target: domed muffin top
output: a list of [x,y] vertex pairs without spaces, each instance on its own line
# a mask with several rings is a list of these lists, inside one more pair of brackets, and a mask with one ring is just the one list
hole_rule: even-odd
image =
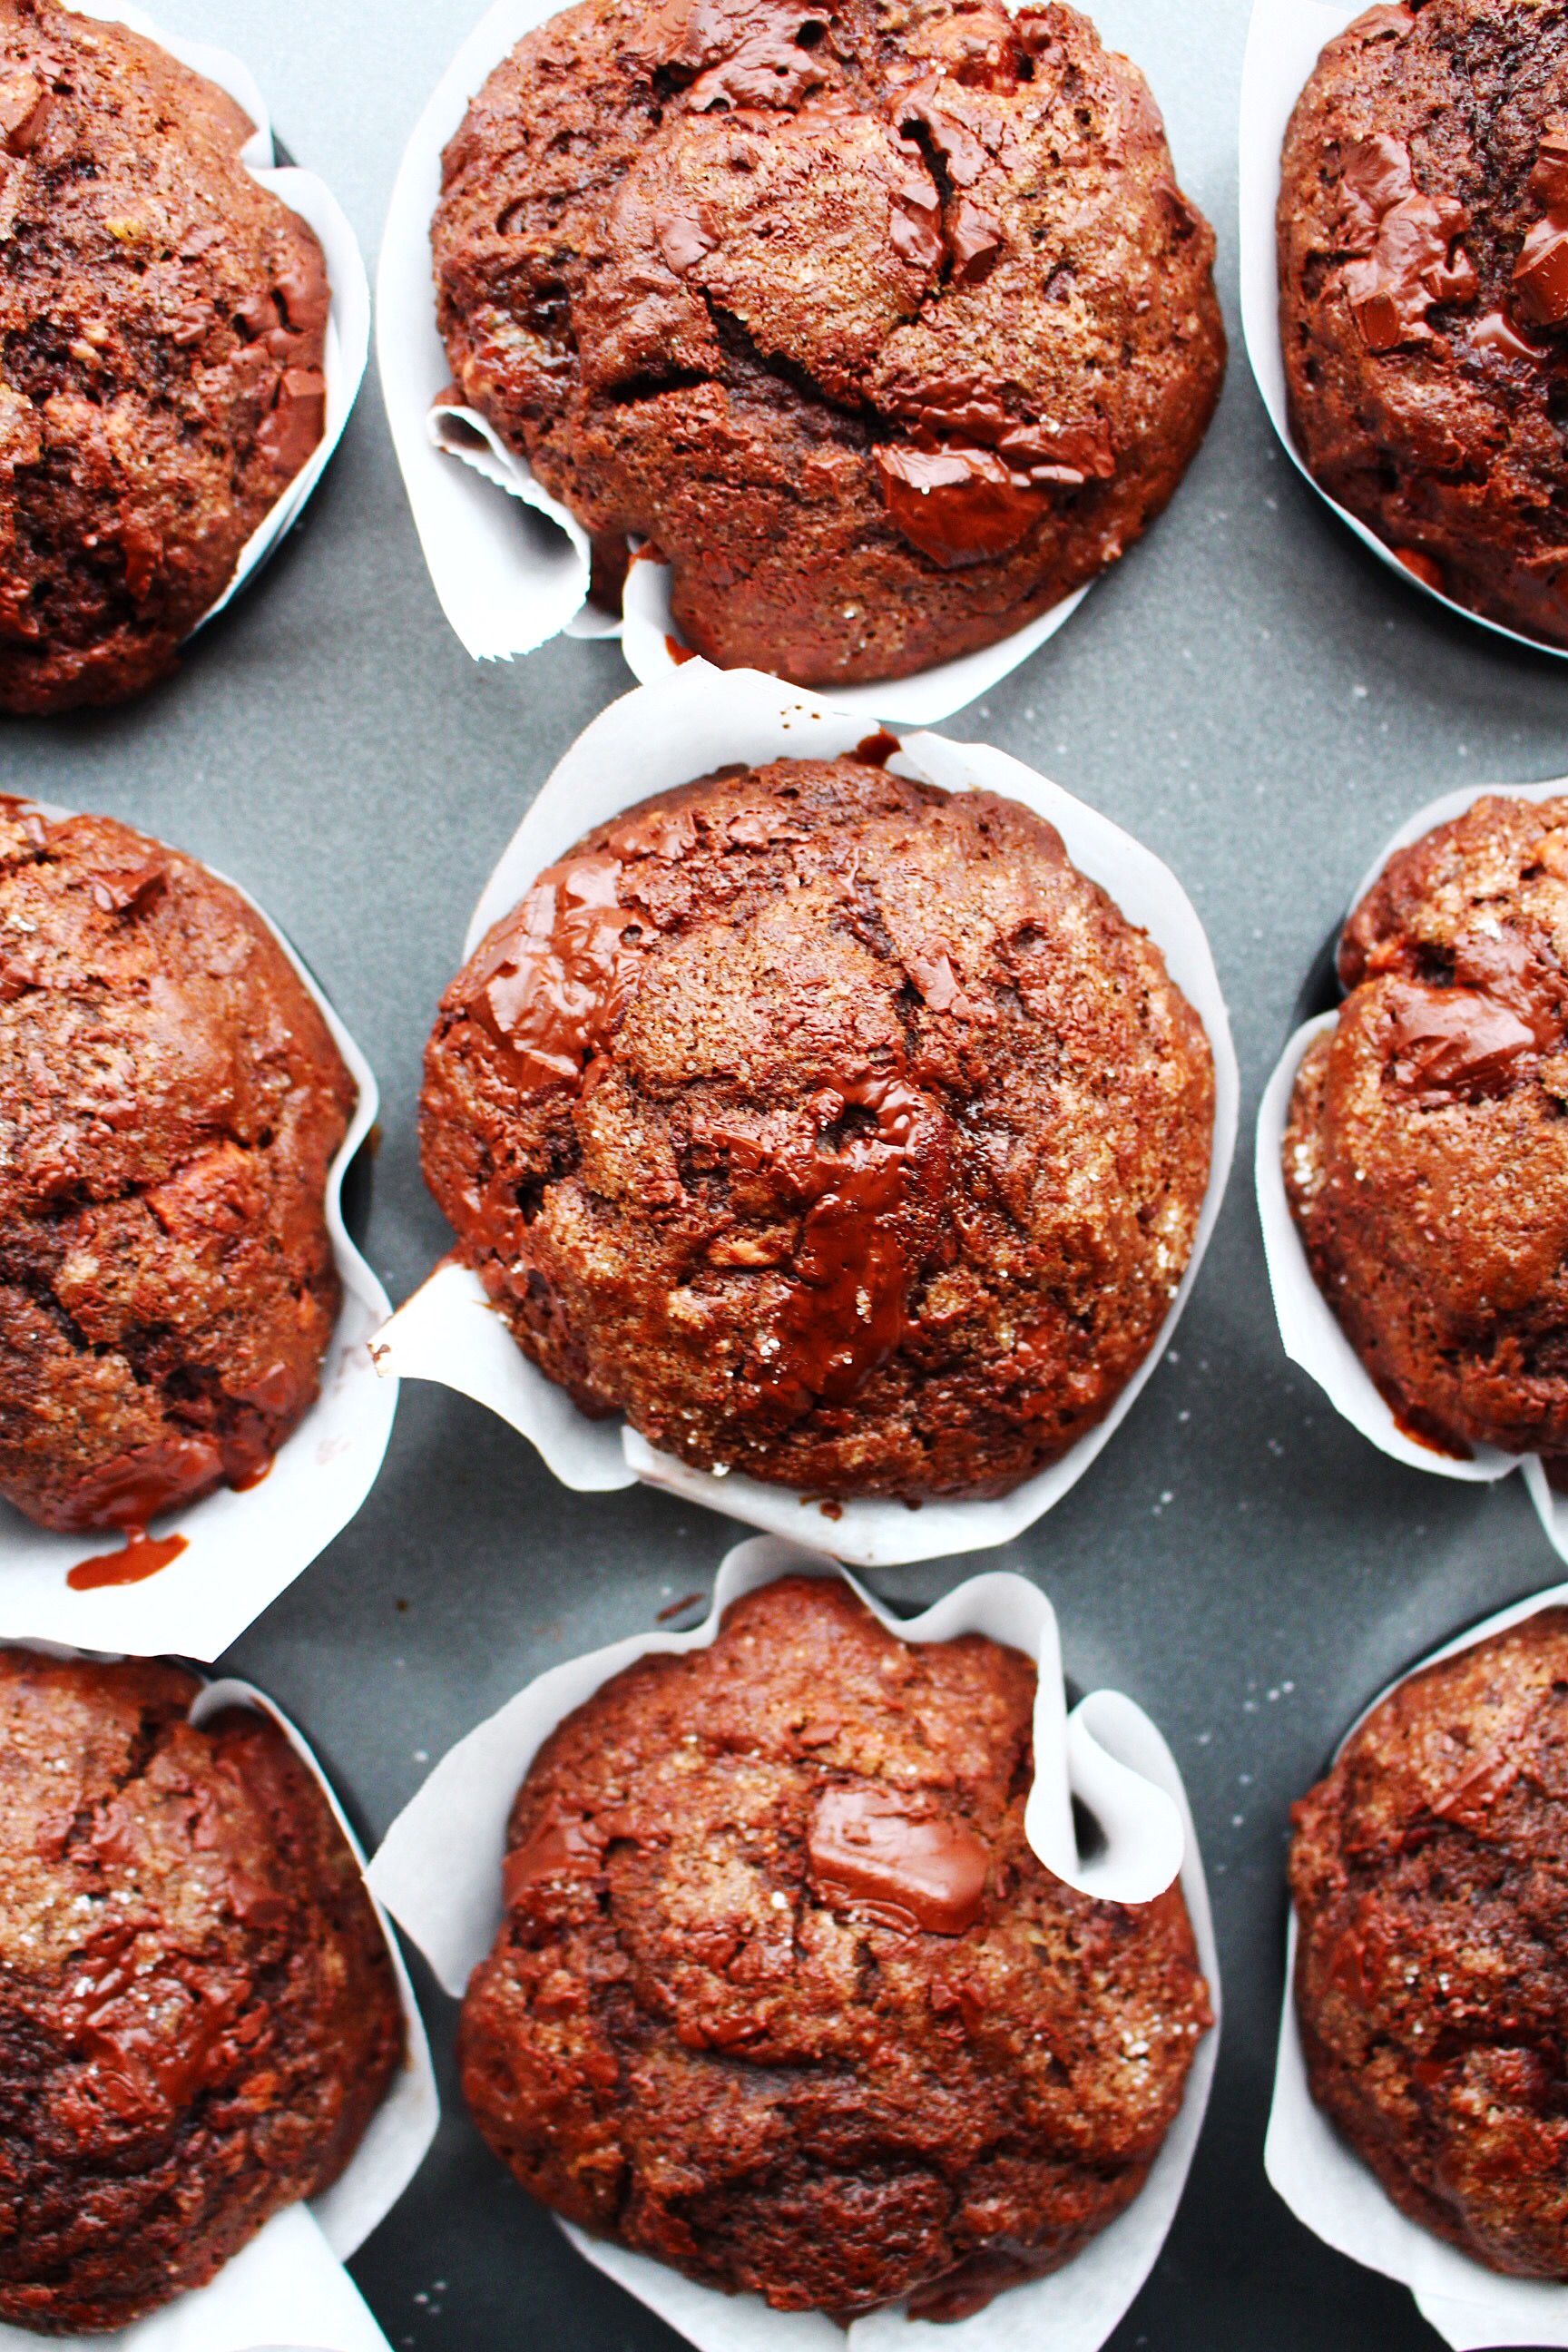
[[1559,10],[1501,0],[1417,0],[1417,5],[1374,5],[1326,47],[1293,114],[1285,145],[1279,219],[1282,335],[1292,431],[1311,469],[1331,492],[1388,542],[1418,577],[1494,619],[1556,643],[1568,643],[1568,602],[1557,495],[1563,469],[1562,415],[1568,381],[1568,31]]
[[648,536],[672,564],[676,620],[700,653],[815,684],[898,676],[1002,636],[1113,560],[1173,492],[1217,398],[1225,344],[1211,279],[1213,236],[1176,187],[1161,121],[1142,77],[1071,10],[903,0],[584,0],[526,37],[485,84],[447,152],[434,235],[441,328],[458,387],[604,542]]
[[325,416],[323,357],[330,296],[321,248],[310,226],[254,179],[237,157],[253,127],[226,93],[123,26],[73,13],[51,0],[0,0],[0,710],[28,714],[117,700],[142,689],[174,667],[178,645],[226,587],[245,543],[321,440]]
[[1352,1736],[1328,1777],[1296,1809],[1290,1874],[1300,1932],[1296,1996],[1311,2089],[1404,2212],[1495,2271],[1568,2280],[1568,2134],[1556,2058],[1568,2038],[1568,1903],[1561,1864],[1568,1824],[1568,1611],[1551,1608],[1402,1682]]
[[1000,1494],[1058,1456],[1105,1412],[1153,1341],[1190,1256],[1210,1165],[1215,1087],[1207,1037],[1154,948],[1069,861],[1055,829],[1020,804],[981,791],[952,795],[853,759],[739,768],[656,797],[587,835],[490,932],[446,995],[427,1052],[421,1144],[430,1186],[523,1347],[589,1412],[622,1411],[651,1442],[701,1467],[721,1466],[827,1495]]
[[1340,976],[1351,992],[1333,1030],[1314,1042],[1301,1064],[1283,1150],[1286,1186],[1317,1281],[1378,1386],[1411,1433],[1459,1454],[1482,1442],[1517,1452],[1568,1453],[1568,800],[1529,802],[1489,796],[1394,857],[1348,921],[1340,949]]
[[107,817],[48,818],[22,800],[0,797],[0,1493],[47,1527],[137,1526],[219,1484],[254,1478],[311,1402],[340,1299],[323,1204],[328,1169],[345,1131],[356,1091],[317,1003],[269,928],[237,891],[193,860]]
[[116,2330],[212,2276],[279,2208],[328,2188],[348,2161],[396,2069],[404,2040],[399,2001],[384,1938],[352,1853],[318,1785],[269,1717],[231,1707],[195,1727],[185,1717],[202,1685],[186,1671],[149,1660],[107,1664],[0,1649],[0,2105],[6,2117],[7,2168],[0,2197],[0,2319],[51,2334]]
[[1058,2267],[1134,2197],[1174,2116],[1209,2007],[1179,1888],[1137,1909],[1090,1901],[1048,1875],[1024,1838],[1035,1672],[1027,1658],[976,1634],[932,1644],[899,1643],[841,1583],[791,1578],[737,1601],[710,1648],[645,1659],[605,1685],[550,1737],[520,1790],[508,1832],[504,1925],[468,1987],[459,2036],[464,2092],[482,2130],[527,2188],[568,2216],[724,2289],[759,2293],[776,2307],[849,2313],[911,2292],[918,2315],[957,2318],[1005,2284]]

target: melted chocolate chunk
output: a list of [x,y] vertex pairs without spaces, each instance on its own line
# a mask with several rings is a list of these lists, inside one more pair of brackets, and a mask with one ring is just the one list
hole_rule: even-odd
[[1558,325],[1568,318],[1568,207],[1553,206],[1527,234],[1512,277],[1517,297],[1528,318],[1537,324]]
[[897,1213],[905,1204],[906,1169],[916,1147],[917,1123],[932,1118],[934,1105],[904,1080],[878,1078],[847,1084],[819,1097],[818,1110],[830,1121],[851,1107],[872,1112],[877,1123],[875,1135],[851,1134],[841,1151],[815,1150],[808,1164],[789,1171],[796,1192],[809,1202],[795,1261],[795,1284],[777,1320],[767,1382],[837,1403],[848,1402],[900,1345],[907,1330],[906,1298],[910,1273],[897,1227]]
[[545,869],[516,909],[500,924],[464,977],[463,1008],[509,1053],[513,1080],[524,1090],[534,1091],[557,1083],[577,1086],[589,1061],[605,1046],[623,1011],[640,960],[637,949],[624,946],[624,936],[638,919],[619,902],[621,864],[616,858],[595,852]]
[[1026,476],[1018,477],[993,449],[946,443],[929,449],[909,445],[879,446],[875,453],[879,486],[890,517],[904,537],[945,570],[989,561],[1017,546],[1039,520],[1046,509],[1046,494]]
[[995,145],[996,131],[983,111],[965,100],[962,90],[939,74],[931,74],[904,92],[892,110],[895,124],[901,129],[919,126],[941,158],[952,184],[961,192],[974,184],[985,170],[989,150]]
[[966,1824],[931,1811],[926,1800],[874,1784],[861,1782],[825,1789],[816,1802],[808,1835],[808,1861],[816,1889],[822,1899],[902,1930],[960,1936],[977,1922],[984,1907],[989,1857],[985,1843]]
[[1380,354],[1406,344],[1435,341],[1427,314],[1434,303],[1473,301],[1479,289],[1475,268],[1458,243],[1468,224],[1464,208],[1453,200],[1430,198],[1415,185],[1408,147],[1382,133],[1350,144],[1343,152],[1342,235],[1344,249],[1353,257],[1344,267],[1345,291],[1368,351]]
[[694,111],[722,108],[794,109],[830,78],[817,46],[829,27],[829,17],[817,6],[789,5],[787,0],[672,0],[653,20],[649,34],[663,64],[699,70],[686,100]]
[[1479,1099],[1506,1092],[1535,1073],[1542,1052],[1560,1042],[1568,1011],[1568,982],[1544,945],[1509,929],[1495,933],[1475,929],[1456,940],[1453,950],[1454,986],[1441,988],[1399,979],[1387,991],[1389,1074],[1396,1087],[1435,1105],[1447,1099]]
[[1003,250],[1005,239],[1001,225],[993,215],[966,196],[959,200],[947,231],[947,246],[952,260],[952,280],[956,285],[976,286],[988,275]]
[[551,1880],[597,1874],[609,1839],[594,1822],[581,1816],[567,1816],[551,1811],[524,1843],[507,1853],[503,1867],[502,1894],[504,1906],[509,1911],[526,1901],[536,1886]]
[[1507,1091],[1523,1076],[1538,1050],[1531,1027],[1510,1009],[1479,992],[1458,988],[1438,989],[1398,982],[1390,988],[1386,998],[1392,1076],[1404,1090],[1427,1098],[1479,1098]]
[[1560,122],[1550,125],[1541,138],[1530,183],[1531,191],[1546,207],[1544,216],[1527,232],[1512,278],[1518,299],[1528,318],[1537,324],[1556,326],[1568,318],[1568,125]]
[[1537,365],[1544,355],[1540,348],[1523,338],[1504,309],[1498,307],[1484,311],[1469,327],[1467,339],[1470,345],[1506,358],[1522,360]]

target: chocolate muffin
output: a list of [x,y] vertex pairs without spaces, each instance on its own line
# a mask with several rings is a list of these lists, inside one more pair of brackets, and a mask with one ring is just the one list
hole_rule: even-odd
[[1311,2092],[1404,2212],[1495,2272],[1568,2281],[1568,1903],[1562,1862],[1568,1825],[1568,1611],[1554,1607],[1407,1679],[1354,1732],[1328,1777],[1296,1809],[1290,1874],[1300,1932],[1295,1993]]
[[176,647],[226,588],[245,543],[321,439],[325,416],[324,345],[330,298],[321,251],[309,226],[254,180],[237,158],[254,126],[223,91],[123,26],[73,14],[52,0],[0,0],[0,709],[21,715],[115,701],[142,690],[176,667]]
[[607,1683],[545,1742],[518,1794],[509,1827],[502,1928],[469,1983],[458,2034],[463,2092],[486,2139],[529,2189],[574,2222],[668,2263],[710,2285],[845,2315],[909,2294],[919,2316],[956,2319],[1006,2285],[1062,2265],[1136,2196],[1174,2117],[1210,2009],[1180,1887],[1136,1909],[1090,1900],[1048,1874],[1024,1838],[1036,1669],[1023,1654],[978,1635],[914,1646],[891,1638],[844,1585],[793,1577],[737,1601],[710,1649],[645,1659]]
[[523,1349],[591,1415],[620,1412],[654,1444],[690,1464],[837,1496],[999,1496],[1060,1455],[1103,1416],[1155,1341],[1190,1256],[1209,1173],[1215,1097],[1209,1042],[1152,941],[1069,863],[1055,829],[1020,804],[984,792],[949,794],[853,758],[732,769],[654,798],[586,835],[490,931],[446,994],[426,1054],[421,1136],[426,1181]]
[[1350,993],[1335,1026],[1310,1045],[1298,1075],[1283,1149],[1286,1190],[1317,1282],[1366,1369],[1407,1433],[1458,1455],[1484,1442],[1511,1452],[1568,1455],[1568,799],[1533,803],[1489,797],[1394,856],[1347,922],[1339,950],[1340,978]]
[[439,319],[457,386],[596,539],[596,593],[617,602],[629,534],[648,538],[672,567],[672,612],[689,646],[713,661],[824,686],[900,677],[999,640],[1097,575],[1165,505],[1197,448],[1217,400],[1225,357],[1209,226],[1178,190],[1160,117],[1141,74],[1068,6],[1001,7],[989,0],[584,0],[525,37],[486,82],[448,148],[433,231]]
[[48,2335],[116,2330],[211,2278],[279,2210],[327,2189],[348,2163],[400,2062],[404,2038],[398,1995],[384,1938],[352,1853],[320,1788],[269,1717],[229,1707],[195,1728],[185,1718],[202,1685],[187,1672],[161,1662],[89,1663],[0,1649],[0,1847],[5,1854],[0,1941],[0,2320]]
[[341,1298],[323,1205],[328,1168],[345,1133],[356,1090],[316,1003],[269,929],[236,891],[193,860],[106,817],[47,818],[21,800],[0,795],[0,1494],[47,1528],[134,1528],[219,1486],[254,1482],[312,1402]]
[[1326,47],[1298,103],[1286,138],[1278,221],[1281,325],[1291,434],[1322,488],[1382,538],[1416,576],[1488,617],[1553,644],[1568,644],[1568,543],[1563,522],[1563,426],[1568,401],[1568,16],[1538,0],[1412,0],[1412,5],[1374,5]]

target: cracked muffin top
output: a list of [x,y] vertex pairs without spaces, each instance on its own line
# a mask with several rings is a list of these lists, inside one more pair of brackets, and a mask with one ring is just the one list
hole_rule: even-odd
[[710,1648],[644,1659],[607,1683],[545,1741],[518,1793],[508,1829],[503,1926],[468,1985],[458,2034],[463,2092],[482,2132],[526,2188],[569,2218],[720,2288],[762,2294],[773,2307],[848,2315],[908,2294],[914,2315],[958,2319],[1003,2287],[1062,2265],[1136,2196],[1176,2114],[1210,2008],[1180,1886],[1137,1908],[1090,1900],[1047,1874],[1025,1840],[1036,1673],[1027,1657],[981,1636],[909,1645],[888,1634],[842,1583],[788,1577],[734,1603]]
[[218,1486],[254,1481],[312,1402],[341,1297],[323,1207],[328,1169],[346,1129],[356,1091],[317,1004],[268,926],[234,889],[191,859],[106,817],[48,818],[16,798],[0,796],[0,1494],[49,1528],[138,1527]]
[[52,0],[0,0],[0,710],[26,715],[121,700],[175,668],[178,646],[228,585],[243,546],[321,440],[325,416],[324,343],[330,296],[321,248],[309,226],[253,179],[237,157],[253,127],[226,93],[123,26],[72,14]]
[[1568,1612],[1557,1607],[1406,1679],[1352,1735],[1329,1775],[1296,1809],[1290,1874],[1299,1927],[1295,1998],[1311,2091],[1405,2214],[1494,2271],[1542,2279],[1568,2280],[1568,2121],[1563,2099],[1563,2052],[1568,2041],[1568,1907],[1562,1861],[1568,1827]]
[[0,1649],[0,2125],[6,2158],[0,2183],[0,2319],[51,2335],[115,2331],[208,2279],[281,2208],[326,2189],[346,2166],[397,2069],[405,2037],[388,1948],[353,1856],[318,1784],[270,1717],[231,1706],[194,1726],[185,1718],[202,1686],[192,1674],[160,1662],[93,1663]]
[[1413,0],[1413,5],[1375,5],[1327,45],[1295,109],[1286,140],[1278,220],[1281,327],[1291,432],[1322,487],[1383,539],[1417,577],[1491,619],[1552,643],[1568,644],[1568,524],[1563,490],[1568,394],[1568,15],[1552,0]]
[[648,538],[672,566],[673,614],[689,646],[714,661],[821,685],[899,677],[1002,638],[1111,562],[1169,499],[1206,429],[1224,371],[1224,337],[1212,281],[1213,234],[1177,188],[1161,120],[1142,76],[1071,9],[880,0],[586,0],[527,36],[489,79],[447,151],[433,235],[440,324],[459,397],[486,416],[594,536],[600,599],[617,589],[629,534]]
[[421,1148],[429,1185],[523,1349],[590,1414],[622,1412],[650,1443],[690,1464],[837,1496],[998,1496],[1057,1458],[1104,1415],[1154,1342],[1190,1257],[1210,1171],[1215,1095],[1209,1041],[1151,940],[1070,864],[1056,830],[1020,803],[979,791],[952,795],[854,758],[732,769],[650,799],[584,836],[487,936],[445,996],[426,1054]]
[[1341,942],[1338,971],[1349,995],[1335,1025],[1309,1046],[1296,1082],[1282,1153],[1287,1191],[1315,1278],[1363,1362],[1408,1434],[1457,1455],[1481,1443],[1554,1457],[1568,1454],[1568,801],[1487,798],[1394,856],[1350,919]]

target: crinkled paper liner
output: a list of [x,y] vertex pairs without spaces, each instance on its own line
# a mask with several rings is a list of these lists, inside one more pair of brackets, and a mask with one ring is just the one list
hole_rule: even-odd
[[1268,415],[1287,453],[1302,476],[1362,542],[1407,586],[1467,621],[1500,637],[1558,658],[1568,657],[1568,649],[1509,628],[1420,581],[1370,528],[1333,499],[1311,476],[1289,433],[1279,327],[1276,217],[1280,187],[1282,147],[1291,113],[1324,46],[1363,12],[1368,0],[1255,0],[1243,68],[1239,134],[1240,284],[1243,331],[1251,367]]
[[[1375,2178],[1313,2102],[1308,2085],[1293,1994],[1298,1931],[1293,1912],[1289,1933],[1284,2000],[1264,2165],[1272,2185],[1299,2220],[1332,2248],[1410,2288],[1421,2313],[1456,2352],[1483,2352],[1483,2347],[1568,2347],[1568,2286],[1495,2273],[1442,2242],[1400,2212]],[[1388,1686],[1390,1691],[1413,1674],[1526,1620],[1545,1608],[1568,1605],[1568,1585],[1560,1585],[1505,1609],[1439,1647]],[[1347,1738],[1388,1693],[1387,1689],[1363,1711]]]
[[[380,1470],[396,1409],[396,1388],[376,1381],[366,1344],[390,1311],[385,1291],[347,1233],[341,1204],[343,1177],[376,1118],[379,1094],[368,1062],[288,940],[241,889],[278,940],[322,1013],[358,1090],[354,1115],[328,1174],[324,1209],[343,1296],[339,1318],[321,1370],[321,1394],[259,1484],[244,1493],[223,1488],[184,1511],[156,1519],[159,1535],[183,1534],[188,1549],[144,1582],[78,1592],[66,1583],[67,1570],[83,1559],[114,1551],[121,1538],[112,1530],[62,1535],[38,1528],[11,1506],[0,1502],[0,1640],[49,1640],[125,1654],[176,1654],[210,1662],[226,1649],[356,1515]],[[39,803],[53,820],[72,813]]]
[[89,5],[86,0],[64,0],[75,14],[126,26],[230,94],[256,127],[239,156],[257,182],[308,223],[321,247],[331,297],[323,354],[326,396],[324,435],[312,454],[245,543],[226,589],[196,625],[199,630],[222,611],[271,553],[300,516],[340,440],[362,383],[369,352],[370,289],[357,239],[333,194],[315,173],[292,166],[276,167],[273,134],[266,102],[247,67],[224,49],[166,34],[136,6]]
[[[552,0],[498,0],[459,48],[419,119],[398,171],[384,235],[377,277],[377,352],[384,396],[396,453],[433,584],[449,624],[474,659],[508,659],[530,652],[556,634],[621,637],[627,663],[642,683],[652,683],[679,667],[667,567],[643,559],[632,565],[620,623],[588,604],[589,546],[582,528],[476,411],[442,404],[451,373],[436,323],[429,226],[440,195],[442,148],[459,128],[472,96],[522,37],[559,12]],[[834,690],[837,707],[907,725],[928,725],[947,718],[993,688],[1062,626],[1088,593],[1088,584],[995,645],[902,679]]]
[[[282,2347],[310,2347],[311,2352],[387,2352],[386,2339],[342,2265],[389,2212],[416,2171],[437,2127],[438,2102],[426,2036],[391,1925],[378,1899],[375,1906],[395,1974],[406,2039],[404,2065],[341,2179],[321,2197],[279,2211],[204,2288],[194,2290],[124,2331],[49,2339],[68,2352],[282,2352]],[[190,1720],[199,1724],[226,1706],[245,1706],[270,1716],[317,1781],[363,1869],[363,1852],[320,1763],[300,1732],[268,1696],[247,1682],[226,1678],[208,1683],[192,1706]],[[42,2338],[31,2331],[0,2325],[0,2352],[35,2352]],[[70,1645],[41,1642],[25,1644],[70,1655]]]
[[[1489,1484],[1521,1469],[1544,1530],[1558,1556],[1568,1560],[1568,1499],[1552,1490],[1538,1456],[1520,1457],[1479,1444],[1469,1460],[1450,1457],[1406,1434],[1369,1376],[1315,1282],[1286,1193],[1280,1154],[1297,1074],[1310,1044],[1336,1024],[1338,1014],[1331,1012],[1303,1024],[1289,1040],[1261,1098],[1256,1135],[1255,1182],[1268,1275],[1280,1337],[1288,1356],[1312,1377],[1342,1415],[1384,1453],[1412,1467],[1451,1479]],[[1355,907],[1394,854],[1492,793],[1535,802],[1568,793],[1568,779],[1530,785],[1498,785],[1447,793],[1413,815],[1381,852],[1350,900]]]
[[[854,1566],[882,1566],[974,1550],[1008,1541],[1056,1504],[1081,1476],[1132,1407],[1183,1312],[1216,1220],[1235,1144],[1238,1081],[1225,1004],[1204,929],[1180,885],[1158,858],[1106,818],[1003,751],[922,733],[908,736],[891,766],[952,791],[988,789],[1020,801],[1058,828],[1069,856],[1163,950],[1170,972],[1201,1018],[1214,1055],[1216,1094],[1211,1173],[1191,1260],[1158,1339],[1105,1418],[1060,1460],[1000,1500],[930,1500],[917,1511],[895,1502],[853,1498],[828,1507],[795,1489],[691,1469],[616,1421],[592,1422],[521,1352],[472,1270],[450,1261],[437,1271],[376,1337],[373,1351],[383,1372],[438,1381],[488,1406],[530,1438],[561,1482],[582,1493],[624,1488],[639,1478],[784,1538],[815,1540]],[[865,721],[753,671],[721,672],[694,660],[665,682],[628,693],[592,722],[548,780],[493,873],[469,926],[462,952],[468,956],[492,923],[517,903],[538,873],[591,828],[646,797],[735,761],[837,755],[854,750]]]
[[[1128,2308],[1156,2259],[1175,2213],[1201,2127],[1216,2056],[1220,2004],[1218,1961],[1199,1848],[1178,1769],[1157,1728],[1128,1696],[1095,1691],[1067,1713],[1056,1615],[1042,1591],[1018,1574],[993,1572],[972,1578],[914,1620],[899,1620],[826,1557],[764,1536],[742,1542],[721,1564],[709,1618],[691,1633],[637,1634],[545,1672],[450,1751],[394,1823],[370,1867],[370,1884],[424,1951],[447,1991],[458,1997],[498,1929],[507,1817],[517,1789],[549,1732],[614,1675],[647,1654],[683,1654],[711,1645],[726,1609],[742,1595],[785,1574],[841,1575],[889,1631],[904,1642],[937,1642],[974,1632],[1025,1652],[1039,1667],[1034,1726],[1035,1778],[1025,1814],[1028,1842],[1049,1871],[1094,1898],[1131,1904],[1152,1900],[1179,1874],[1217,2021],[1197,2050],[1180,2113],[1138,2199],[1061,2272],[1005,2293],[976,2316],[936,2328],[891,2309],[853,2321],[847,2332],[850,2352],[894,2352],[927,2334],[934,2352],[1095,2352]],[[846,2331],[822,2315],[774,2313],[758,2298],[706,2289],[658,2263],[562,2224],[577,2250],[705,2352],[844,2352]],[[1104,1846],[1080,1860],[1072,1822],[1075,1796],[1100,1822]]]

